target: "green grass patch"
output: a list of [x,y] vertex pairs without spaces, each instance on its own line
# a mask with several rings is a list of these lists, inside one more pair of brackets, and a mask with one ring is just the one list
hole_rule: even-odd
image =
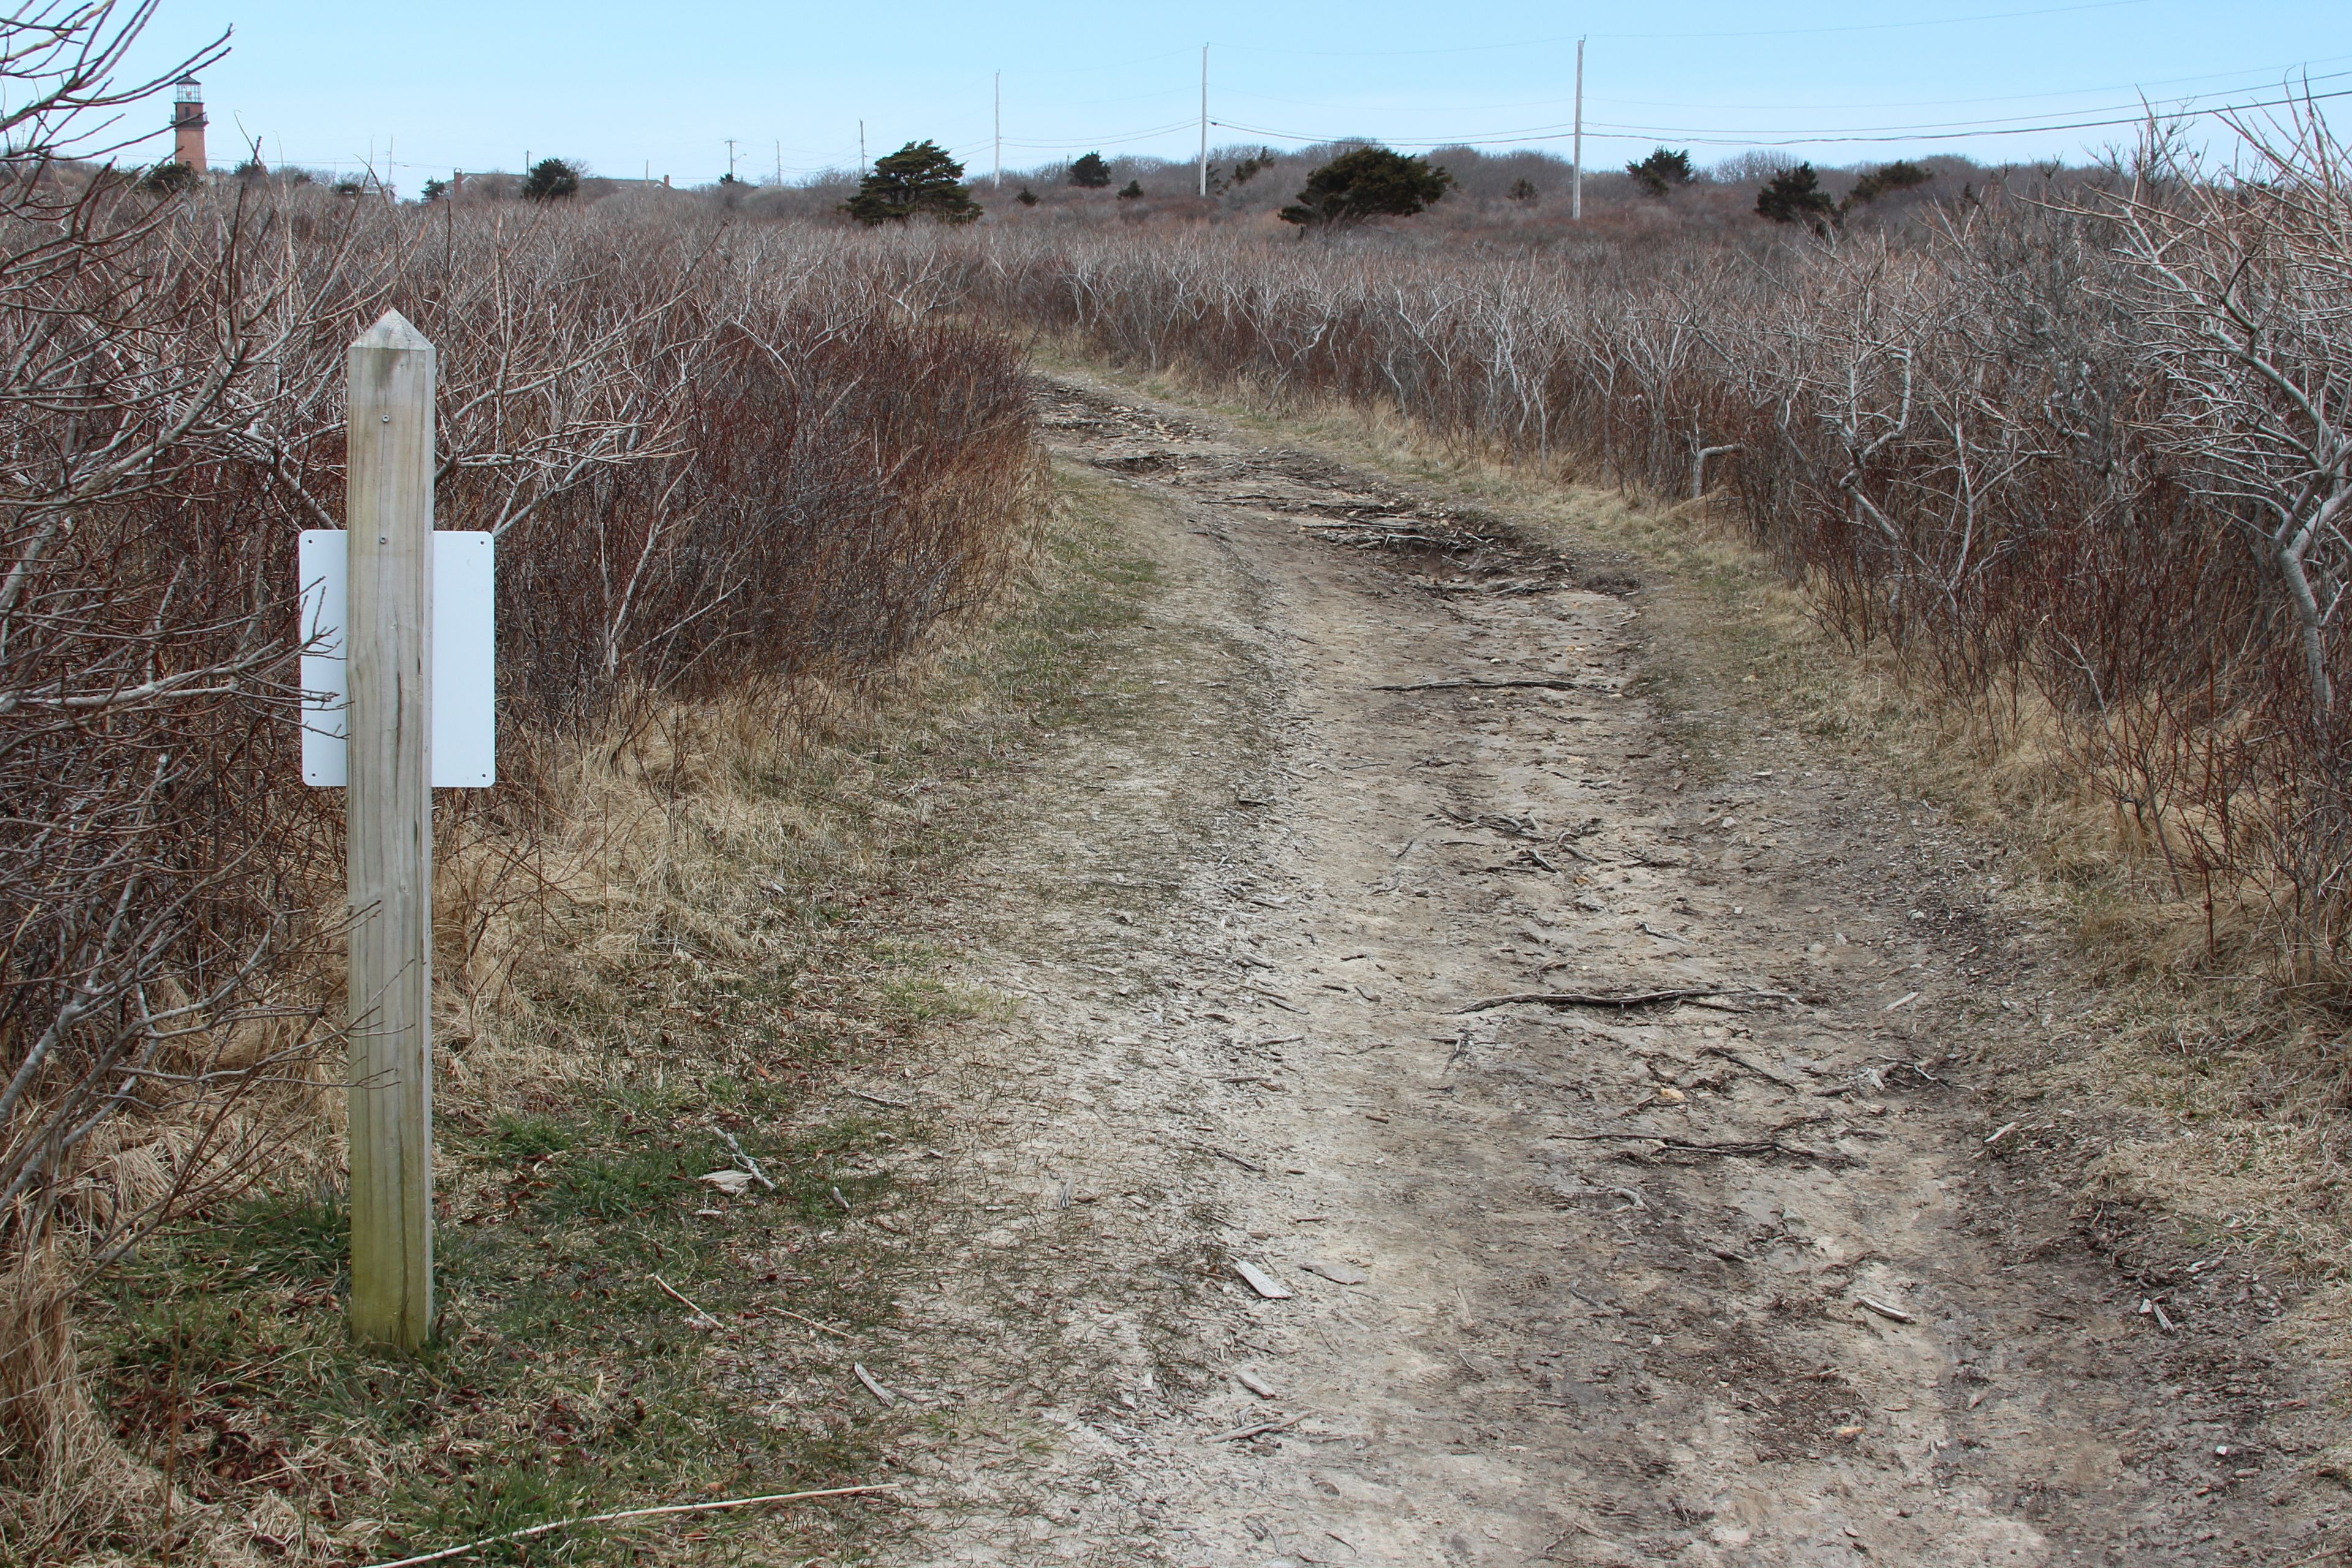
[[[205,1501],[226,1501],[292,1467],[332,1495],[368,1489],[371,1474],[397,1456],[394,1486],[364,1500],[364,1516],[383,1522],[383,1552],[443,1545],[633,1502],[853,1483],[887,1470],[878,1448],[887,1421],[777,1425],[726,1384],[775,1306],[848,1331],[888,1321],[893,1264],[877,1249],[843,1231],[844,1204],[861,1213],[890,1200],[888,1179],[868,1164],[888,1134],[879,1121],[850,1116],[788,1134],[737,1139],[775,1186],[730,1200],[694,1177],[732,1164],[732,1153],[715,1134],[648,1130],[644,1097],[617,1098],[449,1139],[444,1164],[499,1167],[495,1180],[455,1183],[488,1211],[438,1227],[441,1333],[423,1355],[399,1359],[352,1342],[345,1330],[347,1213],[340,1199],[272,1194],[145,1250],[117,1274],[92,1345],[100,1393],[123,1442]],[[583,1563],[626,1559],[625,1544],[567,1534],[559,1554]],[[706,1326],[656,1282],[656,1275],[720,1326]],[[753,1273],[751,1257],[790,1261]]]

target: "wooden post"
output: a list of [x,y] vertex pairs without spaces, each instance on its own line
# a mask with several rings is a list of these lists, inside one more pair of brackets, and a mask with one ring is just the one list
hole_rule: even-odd
[[390,310],[348,351],[348,884],[352,921],[349,974],[352,1327],[360,1339],[412,1351],[425,1342],[433,1327],[430,1039],[433,859],[430,743],[431,721],[435,349],[405,319]]

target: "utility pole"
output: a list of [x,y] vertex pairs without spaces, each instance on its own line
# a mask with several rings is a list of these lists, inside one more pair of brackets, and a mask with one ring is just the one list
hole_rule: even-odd
[[776,157],[775,173],[776,176],[775,183],[779,189],[783,185],[783,169],[781,157],[781,142],[779,139],[775,144],[775,152]]
[[729,138],[724,140],[729,149],[729,160],[728,179],[730,184],[734,183],[737,162],[736,149],[737,145],[737,138]]
[[865,121],[861,118],[858,121],[858,129],[860,151],[859,164],[861,175],[867,167]]
[[1582,142],[1583,139],[1582,116],[1585,39],[1580,37],[1577,50],[1572,169],[1571,220],[1580,222],[1581,211]]
[[1001,190],[1003,171],[1002,106],[1002,73],[1000,69],[994,76],[994,140],[995,143],[993,187]]
[[1209,46],[1204,43],[1202,53],[1200,142],[1198,188],[1200,196],[1205,198],[1208,194],[1208,144],[1209,128],[1208,107],[1208,80]]

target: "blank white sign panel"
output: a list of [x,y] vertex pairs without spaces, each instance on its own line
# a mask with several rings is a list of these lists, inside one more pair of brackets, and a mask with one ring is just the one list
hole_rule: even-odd
[[[489,532],[435,531],[432,701],[431,705],[431,775],[435,787],[487,787],[496,783],[495,645],[495,542]],[[345,530],[304,530],[299,539],[299,571],[301,585],[303,771],[306,784],[340,788],[347,784],[347,664],[342,637],[348,612],[348,553]]]

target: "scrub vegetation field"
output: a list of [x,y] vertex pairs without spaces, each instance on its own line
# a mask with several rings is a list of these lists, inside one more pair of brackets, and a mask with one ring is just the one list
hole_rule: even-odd
[[[0,19],[0,1553],[14,1561],[383,1563],[584,1515],[862,1487],[820,1502],[569,1527],[492,1555],[930,1562],[942,1551],[1222,1563],[1372,1531],[1387,1561],[1721,1561],[1861,1531],[1821,1511],[1962,1522],[1878,1550],[2195,1563],[2210,1542],[2336,1551],[2352,1237],[2345,1153],[2352,895],[2352,155],[2314,112],[2245,127],[2240,164],[2207,166],[2159,128],[2111,167],[1691,165],[1669,151],[1587,181],[1581,221],[1548,157],[1226,148],[1211,170],[1095,157],[981,185],[923,143],[853,179],[673,193],[602,183],[558,161],[420,200],[252,164],[206,180],[109,160],[107,117],[167,86],[121,75],[145,12]],[[296,533],[341,519],[344,347],[390,309],[437,346],[440,524],[499,535],[500,784],[440,800],[436,966],[442,1331],[412,1361],[344,1333],[342,830],[337,797],[299,784]],[[1387,1257],[1454,1289],[1381,1308],[1464,1345],[1408,1366],[1338,1321],[1314,1350],[1234,1284],[1321,1223],[1359,1234],[1297,1266],[1371,1302]],[[1515,1460],[1582,1410],[1647,1442],[1642,1376],[1689,1432],[1609,1486]],[[1899,1409],[1903,1441],[1977,1451],[1979,1410],[2041,1411],[2013,1475],[1945,1461],[1919,1493],[1872,1423]],[[1588,1309],[1602,1342],[1744,1367],[1736,1380],[1539,1353]],[[1539,1500],[1397,1512],[1455,1445],[1483,1455],[1475,1482]],[[1428,1428],[1352,1391],[1404,1384],[1475,1403],[1518,1377],[1521,1404]],[[1841,1383],[1810,1327],[1852,1298],[1879,1339]],[[1591,1031],[1465,1026],[1470,1005],[1600,1009]],[[1242,1419],[1266,1386],[1278,1351],[1328,1407]],[[1253,1455],[1303,1502],[1219,1511]],[[1738,1500],[1738,1474],[1772,1463],[1807,1505]],[[1673,1310],[1689,1249],[1737,1275]],[[1540,1214],[1564,1255],[1497,1271]],[[1395,1447],[1335,1481],[1313,1454]]]

